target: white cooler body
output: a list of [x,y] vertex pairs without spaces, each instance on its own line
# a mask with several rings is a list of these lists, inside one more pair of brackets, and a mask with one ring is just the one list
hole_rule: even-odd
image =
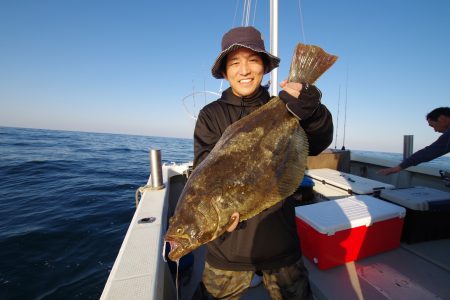
[[398,205],[405,207],[407,211],[405,221],[402,237],[402,241],[409,243],[413,243],[441,239],[450,238],[450,193],[431,188],[418,186],[416,187],[387,190],[381,190],[380,197]]

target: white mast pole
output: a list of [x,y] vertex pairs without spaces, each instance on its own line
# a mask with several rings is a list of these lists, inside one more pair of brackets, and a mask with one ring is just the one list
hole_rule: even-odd
[[[278,0],[270,0],[270,50],[271,54],[278,57]],[[271,81],[270,90],[272,96],[276,96],[278,93],[278,68],[271,71],[271,76],[270,83]]]

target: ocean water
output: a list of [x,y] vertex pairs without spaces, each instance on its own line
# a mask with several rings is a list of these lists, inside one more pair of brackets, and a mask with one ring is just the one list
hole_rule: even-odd
[[135,209],[135,190],[146,183],[150,172],[149,149],[161,149],[163,162],[186,162],[193,159],[192,140],[182,139],[60,131],[0,127],[0,299],[99,299]]
[[[149,149],[161,149],[163,162],[185,162],[193,160],[192,140],[184,139],[76,132],[0,127],[0,300],[19,299],[99,299],[135,210],[135,190],[146,183],[150,172]],[[400,161],[402,154],[363,151],[364,153]],[[429,163],[450,167],[450,157],[446,156]]]

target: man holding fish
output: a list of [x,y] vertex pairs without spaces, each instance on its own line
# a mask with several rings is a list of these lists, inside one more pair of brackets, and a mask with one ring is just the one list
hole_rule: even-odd
[[[307,270],[303,264],[295,222],[295,201],[291,196],[281,201],[250,218],[243,221],[242,213],[234,212],[228,222],[225,233],[208,242],[205,266],[202,280],[203,292],[206,288],[208,296],[220,299],[238,299],[250,285],[255,272],[262,274],[264,283],[272,299],[312,299]],[[237,27],[227,32],[222,38],[222,49],[212,68],[212,74],[216,79],[225,78],[231,86],[222,93],[221,98],[207,105],[200,111],[194,134],[194,171],[206,159],[225,131],[227,127],[253,112],[271,100],[269,93],[261,84],[264,75],[278,66],[280,59],[267,52],[260,32],[253,27]],[[332,116],[326,107],[321,103],[321,92],[313,85],[284,81],[279,85],[284,89],[278,94],[285,108],[297,118],[306,135],[305,147],[307,155],[317,155],[331,143],[333,134]],[[252,163],[248,158],[239,163],[245,165]],[[261,175],[260,181],[272,180]],[[240,159],[240,155],[236,152],[234,161]],[[271,119],[272,115],[266,115],[267,121]],[[284,153],[277,153],[278,156],[284,157]]]

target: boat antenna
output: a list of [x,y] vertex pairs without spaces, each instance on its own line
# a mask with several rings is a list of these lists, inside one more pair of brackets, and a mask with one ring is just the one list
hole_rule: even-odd
[[346,126],[346,122],[347,108],[348,90],[348,66],[347,66],[346,83],[346,89],[345,100],[344,117],[344,128],[343,141],[342,150],[345,150],[345,142]]
[[337,110],[336,127],[336,131],[335,144],[334,148],[336,149],[337,147],[338,134],[339,118],[340,99],[341,91],[341,85],[339,85],[338,103]]

